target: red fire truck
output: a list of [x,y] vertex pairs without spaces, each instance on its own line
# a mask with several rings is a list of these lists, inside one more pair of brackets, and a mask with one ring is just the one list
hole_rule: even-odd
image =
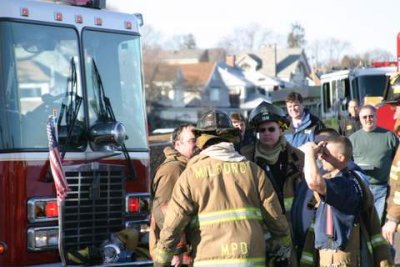
[[[128,265],[146,266],[152,262],[131,251],[123,255],[123,244],[114,244],[111,237],[124,230],[133,230],[138,244],[145,246],[149,214],[150,161],[144,95],[141,44],[139,29],[142,23],[141,16],[114,12],[105,10],[105,0],[83,1],[45,1],[23,0],[0,0],[0,222],[0,266],[54,266],[79,264],[100,265],[106,256],[113,266]],[[50,114],[55,114],[59,145],[66,177],[70,190],[61,208],[57,209],[56,190],[50,169],[46,124]]]
[[400,32],[397,35],[397,62],[393,62],[397,69],[397,72],[392,74],[391,78],[387,79],[387,83],[385,91],[383,97],[383,103],[377,106],[377,126],[393,131],[396,135],[400,135],[399,128],[400,124],[400,108],[398,104],[399,100],[400,86],[399,88],[400,58]]

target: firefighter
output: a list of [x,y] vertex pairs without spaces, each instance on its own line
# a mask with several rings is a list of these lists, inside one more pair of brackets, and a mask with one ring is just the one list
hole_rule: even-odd
[[[366,260],[361,262],[361,266],[385,266],[386,263],[391,261],[390,249],[387,242],[384,241],[380,231],[380,221],[372,201],[364,203],[363,211],[358,219],[361,238],[360,241],[362,245],[360,248],[354,248],[361,250],[362,259]],[[302,252],[300,264],[301,267],[318,266],[319,262],[319,257],[318,252],[314,248],[315,236],[313,226],[311,226],[307,233],[304,244],[304,248]],[[345,170],[355,172],[363,183],[363,189],[370,200],[372,199],[371,193],[368,187],[368,178],[361,168],[351,160],[349,160]],[[333,139],[340,136],[338,132],[331,128],[326,128],[316,132],[315,140],[316,143]],[[315,209],[319,206],[319,198],[317,194],[312,200],[307,203],[309,207]],[[321,174],[326,170],[320,170]]]
[[[278,196],[282,208],[289,222],[292,226],[294,244],[296,245],[296,251],[300,252],[302,250],[305,234],[307,230],[307,225],[311,225],[312,211],[308,211],[303,204],[308,191],[305,183],[303,174],[304,158],[304,153],[287,142],[283,133],[289,123],[285,117],[283,110],[267,102],[261,102],[250,114],[249,119],[250,123],[257,133],[258,138],[254,144],[245,146],[241,149],[241,153],[248,159],[258,164],[266,173]],[[292,211],[296,222],[296,229],[292,223],[291,215]],[[290,263],[293,264],[298,261],[294,258]],[[292,210],[292,203],[296,208]]]
[[239,152],[242,147],[250,144],[254,144],[255,140],[255,137],[253,129],[247,129],[247,124],[246,120],[241,113],[237,112],[235,112],[230,114],[230,117],[233,127],[238,128],[240,131],[240,140],[241,141],[236,144],[235,145],[235,149]]
[[277,245],[274,256],[286,260],[290,255],[290,234],[287,220],[283,213],[276,194],[270,182],[261,168],[235,151],[234,146],[232,142],[237,140],[238,130],[233,127],[227,114],[214,110],[205,113],[198,122],[196,130],[196,145],[202,151],[190,160],[186,168],[175,185],[157,247],[154,266],[168,266],[174,253],[181,234],[185,228],[189,227],[187,241],[192,245],[192,254],[195,266],[265,266],[265,246],[263,232],[263,223],[265,223]]
[[[165,212],[169,201],[171,197],[173,188],[178,178],[185,168],[188,160],[191,158],[195,151],[195,143],[194,126],[190,124],[182,124],[174,129],[171,137],[172,141],[172,146],[168,146],[164,148],[165,160],[158,168],[152,183],[152,195],[153,199],[152,216],[150,231],[150,238],[149,243],[150,253],[154,258],[154,251],[159,238],[159,235],[163,225]],[[190,259],[184,255],[181,257],[174,257],[174,261],[178,261],[185,264],[189,264]],[[182,241],[178,246],[180,251],[176,254],[181,254],[187,250],[183,237]]]
[[[314,191],[315,198],[318,200],[315,227],[315,247],[319,252],[319,266],[393,266],[388,245],[383,238],[380,232],[380,226],[378,216],[373,204],[373,196],[364,180],[360,176],[359,172],[353,169],[349,169],[349,163],[352,153],[352,144],[346,137],[338,136],[316,144],[311,142],[302,147],[305,154],[305,175],[308,186]],[[322,160],[322,167],[325,171],[323,177],[316,161],[318,153]]]
[[358,101],[355,99],[353,99],[348,102],[348,106],[347,111],[348,109],[348,114],[344,116],[341,117],[339,121],[339,133],[347,137],[358,130],[361,129],[361,124],[358,113],[359,109]]
[[[387,208],[386,221],[382,229],[383,237],[393,245],[394,243],[394,235],[398,228],[400,221],[400,148],[398,147],[391,166],[389,178],[390,193],[387,202]],[[396,107],[396,111],[400,106],[400,73],[396,73],[396,74],[392,76],[390,82],[390,86],[383,102],[383,103],[390,104]],[[397,125],[400,118],[397,118]]]

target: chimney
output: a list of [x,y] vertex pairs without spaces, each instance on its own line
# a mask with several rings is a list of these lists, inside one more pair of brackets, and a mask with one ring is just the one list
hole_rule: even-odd
[[236,56],[234,55],[227,55],[225,61],[225,62],[228,66],[235,67]]

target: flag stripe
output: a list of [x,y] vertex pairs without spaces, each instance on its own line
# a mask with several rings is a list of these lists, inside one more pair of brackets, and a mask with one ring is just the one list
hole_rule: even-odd
[[56,121],[54,116],[50,116],[47,126],[47,133],[49,145],[49,156],[50,166],[57,193],[57,201],[61,201],[65,199],[69,191],[69,189],[64,170],[62,165],[62,161],[58,147],[55,128],[55,121]]

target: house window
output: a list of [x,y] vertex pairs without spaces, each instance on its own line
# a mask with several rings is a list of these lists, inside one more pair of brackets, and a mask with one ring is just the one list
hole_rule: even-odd
[[219,88],[211,88],[210,91],[210,100],[213,101],[218,101],[220,97],[220,92]]

